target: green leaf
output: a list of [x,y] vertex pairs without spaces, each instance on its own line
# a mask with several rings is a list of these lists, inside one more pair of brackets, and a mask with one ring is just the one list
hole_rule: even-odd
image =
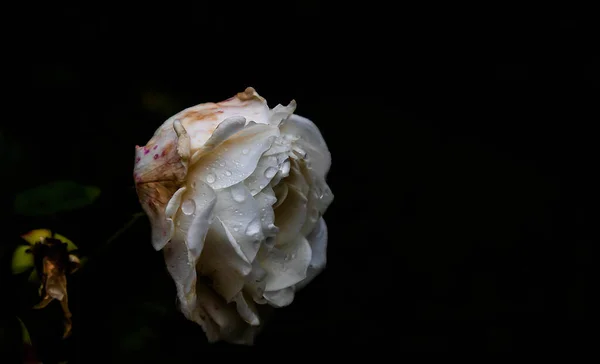
[[31,247],[27,245],[18,245],[13,254],[11,269],[13,274],[19,274],[27,271],[34,268],[34,257],[31,251]]
[[17,317],[18,320],[20,324],[22,336],[22,341],[23,343],[31,346],[32,344],[30,336],[28,331],[25,325],[19,317]]
[[100,189],[93,186],[87,186],[81,185],[73,181],[63,180],[65,181],[56,181],[27,190],[20,193],[16,196],[14,203],[15,212],[22,215],[31,216],[49,215],[61,212],[73,210],[81,208],[93,203],[97,199],[100,194]]

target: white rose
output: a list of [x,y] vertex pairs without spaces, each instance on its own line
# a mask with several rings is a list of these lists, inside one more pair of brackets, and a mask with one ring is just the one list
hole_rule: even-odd
[[139,199],[152,224],[152,244],[156,250],[163,250],[167,268],[176,285],[181,310],[187,318],[200,324],[211,342],[220,340],[251,345],[262,322],[258,309],[264,305],[282,307],[291,303],[297,290],[303,287],[324,269],[326,261],[327,228],[322,216],[334,197],[325,181],[331,162],[331,156],[319,130],[310,120],[294,114],[295,102],[270,109],[266,101],[250,87],[243,92],[221,103],[205,103],[184,110],[170,118],[158,129],[145,147],[137,147],[134,175]]

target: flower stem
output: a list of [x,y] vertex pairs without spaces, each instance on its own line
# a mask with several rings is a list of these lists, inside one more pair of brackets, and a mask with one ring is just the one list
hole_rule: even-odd
[[113,243],[121,235],[132,226],[134,225],[134,224],[140,217],[145,216],[145,212],[140,212],[133,214],[130,220],[122,227],[111,236],[103,245],[103,247],[106,247]]

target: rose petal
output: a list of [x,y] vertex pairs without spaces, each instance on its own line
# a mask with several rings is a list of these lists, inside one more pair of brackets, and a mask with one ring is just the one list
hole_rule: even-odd
[[273,187],[273,190],[275,194],[277,200],[273,206],[272,205],[273,209],[275,209],[281,205],[285,200],[289,191],[288,192],[288,187],[286,183],[281,183]]
[[243,129],[246,124],[246,119],[242,116],[238,115],[227,118],[218,125],[209,138],[194,154],[191,160],[191,164],[195,164],[203,155],[210,152],[219,145],[232,136]]
[[152,243],[156,250],[160,250],[166,243],[172,233],[172,225],[167,219],[165,211],[168,204],[177,190],[183,185],[187,172],[187,159],[190,153],[189,148],[189,139],[185,129],[178,122],[175,126],[173,121],[166,123],[159,129],[145,147],[136,147],[136,159],[134,173],[137,193],[142,207],[148,216],[152,226]]
[[225,226],[232,238],[240,248],[243,253],[244,258],[249,262],[253,261],[260,247],[260,242],[264,237],[260,223],[260,204],[253,198],[248,189],[243,183],[239,183],[228,188],[217,191],[217,203],[215,207],[215,214]]
[[258,203],[260,211],[259,214],[263,232],[264,238],[275,237],[279,230],[279,229],[275,224],[275,215],[272,206],[277,200],[273,191],[271,187],[267,186],[267,187],[257,194],[254,198]]
[[293,186],[288,188],[288,192],[285,201],[275,209],[275,224],[279,229],[276,245],[281,245],[294,240],[300,233],[301,229],[305,222],[306,218],[307,198]]
[[229,305],[220,297],[207,285],[203,282],[199,281],[196,287],[198,294],[198,306],[200,312],[199,317],[201,321],[200,323],[207,334],[208,339],[212,342],[228,338],[237,330],[241,329],[244,324],[240,318],[234,306]]
[[298,236],[295,240],[284,246],[280,247],[275,247],[265,254],[265,256],[259,258],[262,266],[267,271],[268,275],[266,279],[266,291],[275,291],[292,286],[306,277],[306,271],[311,260],[311,249],[307,240],[303,236]]
[[253,196],[255,195],[269,185],[278,172],[282,163],[288,158],[286,153],[276,154],[277,155],[264,156],[260,158],[254,171],[244,182],[244,183],[249,189]]
[[206,235],[211,223],[213,211],[217,198],[213,190],[207,185],[199,181],[186,189],[182,188],[185,192],[180,197],[179,210],[176,218],[174,238],[180,239],[184,240],[187,246],[195,264],[201,253],[203,248]]
[[279,104],[269,112],[271,113],[269,123],[272,125],[279,126],[281,122],[285,120],[292,115],[295,110],[297,105],[294,99],[286,106],[282,106],[284,105]]
[[200,257],[197,267],[198,271],[204,276],[211,277],[213,284],[213,289],[219,293],[227,302],[231,301],[237,293],[241,291],[244,285],[245,277],[251,272],[252,266],[245,256],[240,247],[219,217],[215,217],[206,237],[203,251]]
[[294,299],[295,293],[294,286],[288,287],[280,290],[274,291],[264,292],[264,296],[267,302],[271,305],[275,307],[283,307],[288,305],[292,303]]
[[175,283],[177,294],[180,304],[180,308],[182,312],[188,319],[192,319],[196,301],[196,294],[195,290],[196,278],[196,273],[192,258],[185,242],[183,239],[172,239],[163,249],[164,256],[167,269]]
[[243,129],[222,143],[211,152],[205,155],[192,165],[189,172],[188,179],[207,182],[214,190],[223,189],[243,181],[251,175],[256,167],[258,161],[264,152],[269,149],[275,137],[279,134],[279,130],[275,127],[268,125],[250,123]]
[[299,145],[307,154],[313,164],[315,169],[319,175],[325,177],[330,168],[331,162],[331,155],[323,138],[317,126],[311,120],[293,113],[281,126],[281,133],[293,136],[300,137],[294,143]]
[[234,299],[236,303],[237,310],[243,320],[252,326],[257,326],[260,324],[260,320],[258,314],[257,308],[252,300],[247,300],[244,296],[243,292],[239,292]]
[[267,273],[260,265],[259,261],[255,260],[252,265],[252,270],[250,274],[246,278],[246,283],[244,289],[253,299],[256,303],[263,304],[267,302],[263,299],[263,295],[266,285],[266,281]]
[[305,179],[300,169],[299,162],[295,160],[291,159],[291,166],[288,177],[285,179],[285,183],[289,186],[293,187],[298,191],[304,196],[307,196],[310,188],[308,183],[309,181]]
[[265,100],[254,91],[253,93],[240,93],[230,99],[217,103],[204,103],[186,109],[175,115],[171,119],[179,119],[188,132],[191,140],[191,149],[194,153],[207,142],[221,123],[228,118],[240,116],[247,120],[260,124],[268,124],[271,116],[271,113]]
[[323,271],[326,266],[327,258],[327,250],[328,232],[326,224],[323,218],[320,218],[318,223],[315,228],[307,237],[307,239],[311,247],[312,256],[307,272],[307,277],[296,285],[296,289],[300,289],[304,287],[314,279],[317,275]]

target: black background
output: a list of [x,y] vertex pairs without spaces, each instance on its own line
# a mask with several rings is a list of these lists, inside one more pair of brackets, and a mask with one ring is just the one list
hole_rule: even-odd
[[[24,289],[4,272],[2,276],[5,328],[15,327],[14,314],[25,318],[39,354],[48,363],[59,360],[74,362],[197,362],[210,352],[244,352],[249,358],[325,349],[339,355],[365,349],[374,353],[424,351],[495,351],[543,349],[583,350],[589,347],[590,276],[597,192],[596,134],[593,127],[598,120],[598,74],[597,25],[585,10],[500,8],[379,7],[366,3],[328,8],[315,2],[292,2],[285,5],[200,3],[193,7],[167,8],[164,4],[133,7],[45,7],[5,11],[2,49],[3,137],[11,143],[11,152],[2,152],[3,253],[22,232],[50,224],[91,253],[139,209],[131,175],[135,144],[144,144],[167,117],[190,105],[226,99],[252,85],[271,105],[297,100],[297,113],[312,119],[320,128],[334,158],[328,181],[336,198],[325,216],[330,231],[328,269],[287,307],[278,311],[252,348],[207,344],[201,329],[176,313],[174,293],[160,255],[150,248],[148,222],[139,222],[113,245],[91,260],[90,268],[69,281],[74,322],[73,338],[60,343],[60,308],[47,308],[58,317],[53,327],[48,312],[31,312]],[[13,193],[60,177],[100,186],[103,194],[96,205],[49,221],[16,216],[11,212]],[[7,328],[3,338],[6,344],[19,338]],[[7,344],[7,355],[17,349]]]

